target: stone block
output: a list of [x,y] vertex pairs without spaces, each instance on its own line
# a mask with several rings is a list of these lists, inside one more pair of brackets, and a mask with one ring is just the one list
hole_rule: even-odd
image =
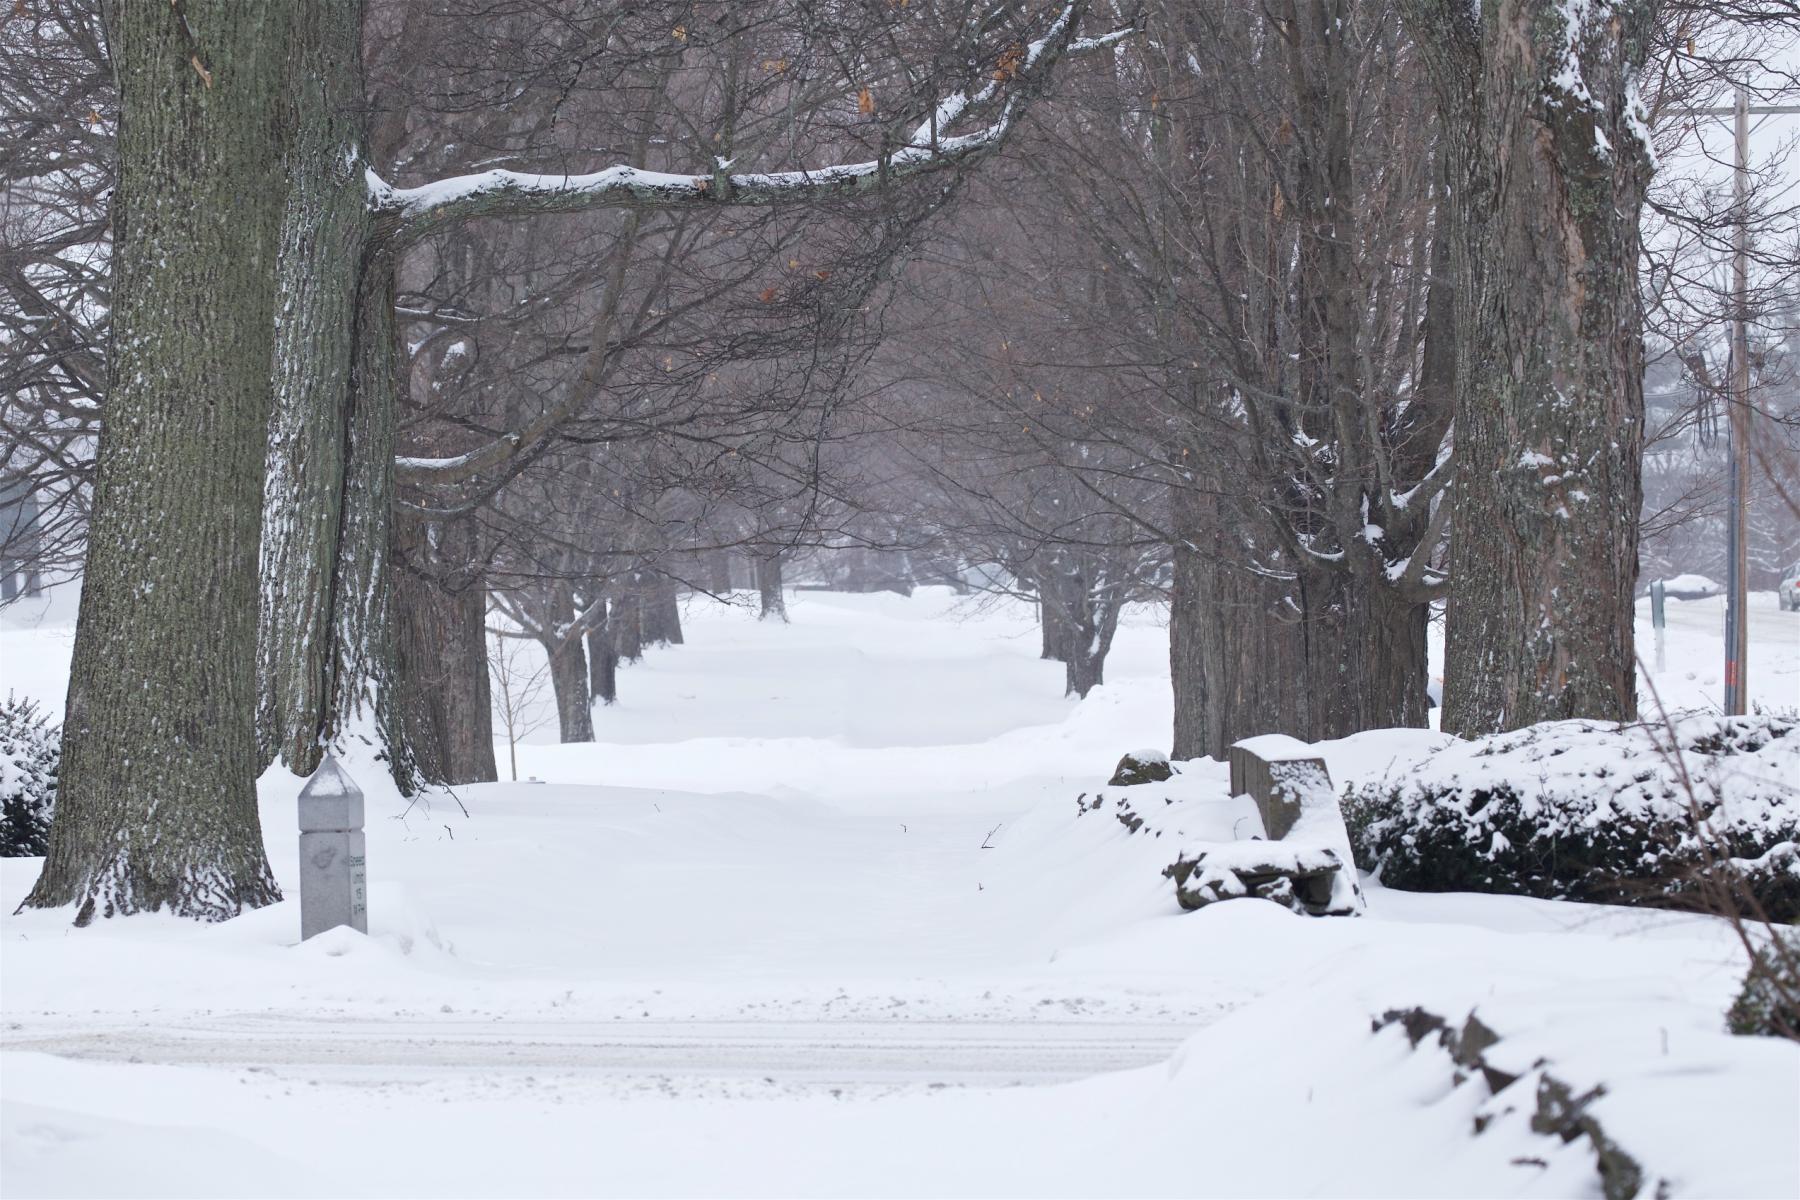
[[340,925],[348,925],[359,932],[367,933],[366,843],[363,831],[308,831],[300,834],[300,882],[302,941]]
[[364,799],[360,789],[329,753],[298,795],[300,889],[302,941],[342,924],[367,933],[366,841],[363,831]]
[[1251,796],[1263,818],[1266,837],[1278,840],[1287,836],[1300,819],[1309,799],[1334,797],[1333,788],[1324,759],[1314,756],[1306,744],[1280,735],[1247,739],[1231,746],[1229,754],[1231,794]]

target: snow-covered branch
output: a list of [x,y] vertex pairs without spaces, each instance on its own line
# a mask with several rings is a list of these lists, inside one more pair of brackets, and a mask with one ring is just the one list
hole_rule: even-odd
[[[399,219],[399,237],[408,241],[454,221],[481,216],[507,216],[573,212],[605,207],[663,209],[717,204],[764,205],[811,202],[877,190],[895,182],[972,162],[1001,146],[1027,108],[1027,98],[1066,52],[1104,50],[1131,32],[1128,28],[1096,38],[1078,39],[1073,36],[1088,0],[1072,0],[1058,15],[1043,38],[1026,45],[1013,68],[975,92],[964,92],[941,102],[914,142],[875,159],[795,171],[734,174],[721,170],[709,175],[667,173],[622,164],[584,175],[549,175],[496,170],[449,178],[411,188],[395,188],[370,170],[365,178],[374,210]],[[1001,107],[987,125],[967,133],[943,136],[943,126],[970,111],[988,106],[998,98]]]
[[400,456],[395,459],[395,468],[404,475],[422,481],[436,477],[452,481],[467,477],[507,457],[519,444],[521,435],[508,433],[474,451],[450,457],[422,457]]

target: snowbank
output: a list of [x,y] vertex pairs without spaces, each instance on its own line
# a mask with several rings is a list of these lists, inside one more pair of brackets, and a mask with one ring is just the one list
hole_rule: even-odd
[[[1729,929],[1695,915],[1494,894],[1419,894],[1367,885],[1365,920],[1311,920],[1247,899],[1183,914],[1161,869],[1197,841],[1255,849],[1261,819],[1214,761],[1179,763],[1167,782],[1095,787],[1122,748],[1155,741],[1169,727],[1166,632],[1144,612],[1121,629],[1105,687],[1072,704],[1039,649],[1029,607],[805,593],[782,628],[732,609],[690,607],[684,648],[654,651],[625,677],[622,705],[599,714],[594,745],[521,747],[521,770],[549,783],[479,785],[406,803],[385,787],[379,762],[346,764],[367,795],[371,936],[342,932],[299,943],[294,899],[210,928],[151,914],[70,931],[66,914],[11,912],[36,873],[34,859],[0,860],[0,1149],[7,1195],[869,1195],[1568,1196],[1600,1192],[1595,1144],[1532,1129],[1541,1077],[1561,1080],[1610,1138],[1674,1195],[1800,1195],[1795,1047],[1722,1032],[1745,965]],[[1340,785],[1402,778],[1451,739],[1405,729],[1312,746]],[[1472,1012],[1498,1037],[1485,1056],[1515,1081],[1498,1088],[1383,1015],[1416,1007],[1460,1028]],[[295,777],[273,770],[260,782],[264,832],[278,881],[296,878]],[[11,684],[21,647],[46,648],[45,631],[5,628],[0,656]]]

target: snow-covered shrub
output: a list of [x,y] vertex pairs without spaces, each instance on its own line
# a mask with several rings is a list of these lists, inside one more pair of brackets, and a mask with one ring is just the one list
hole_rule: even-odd
[[40,856],[46,853],[54,805],[60,757],[60,730],[48,724],[33,701],[9,696],[0,705],[0,857]]
[[1685,905],[1698,903],[1710,864],[1727,859],[1738,883],[1772,919],[1786,921],[1800,916],[1800,720],[1773,716],[1725,717],[1691,714],[1675,719],[1672,725],[1560,721],[1446,746],[1402,773],[1349,790],[1344,804],[1357,858],[1392,887],[1424,891],[1476,891],[1595,901]]
[[1800,1038],[1800,928],[1771,929],[1771,938],[1754,953],[1739,994],[1727,1015],[1727,1028],[1734,1034]]

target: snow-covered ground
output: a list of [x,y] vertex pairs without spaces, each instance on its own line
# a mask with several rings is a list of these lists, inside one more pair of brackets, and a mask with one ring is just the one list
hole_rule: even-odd
[[[1103,687],[1080,704],[1060,697],[1061,668],[1039,661],[1029,610],[926,590],[911,598],[797,593],[788,627],[706,601],[688,608],[685,647],[655,650],[621,675],[622,704],[597,713],[598,742],[558,747],[545,729],[519,750],[522,783],[470,787],[405,809],[355,764],[370,792],[371,937],[340,930],[300,945],[294,901],[211,928],[151,915],[72,932],[65,914],[11,914],[37,869],[34,860],[0,860],[0,1168],[5,1196],[64,1195],[1599,1195],[1593,1146],[1530,1131],[1539,1070],[1594,1098],[1588,1112],[1674,1196],[1800,1196],[1800,1049],[1722,1033],[1722,1015],[1742,972],[1741,953],[1715,922],[1674,914],[1473,895],[1417,896],[1370,886],[1368,918],[1311,920],[1251,901],[1182,914],[1161,871],[1174,847],[1078,807],[1125,750],[1167,743],[1166,634],[1148,611],[1122,629]],[[68,644],[66,600],[0,615],[0,685],[60,704]],[[1673,602],[1658,695],[1669,706],[1705,705],[1717,690],[1718,601]],[[1472,1010],[1501,1036],[1485,1061],[1523,1079],[1493,1096],[1434,1043],[1371,1027],[1383,1013],[1417,1005],[1460,1025]],[[1800,704],[1800,617],[1777,612],[1772,593],[1753,602],[1752,698],[1777,709]],[[1231,840],[1256,817],[1226,796],[1223,767],[1193,763],[1168,791],[1188,835]],[[1438,735],[1390,730],[1324,747],[1339,784],[1416,759]],[[274,771],[262,783],[264,825],[276,873],[292,895],[297,853],[291,778]],[[1654,660],[1645,604],[1639,646]]]

